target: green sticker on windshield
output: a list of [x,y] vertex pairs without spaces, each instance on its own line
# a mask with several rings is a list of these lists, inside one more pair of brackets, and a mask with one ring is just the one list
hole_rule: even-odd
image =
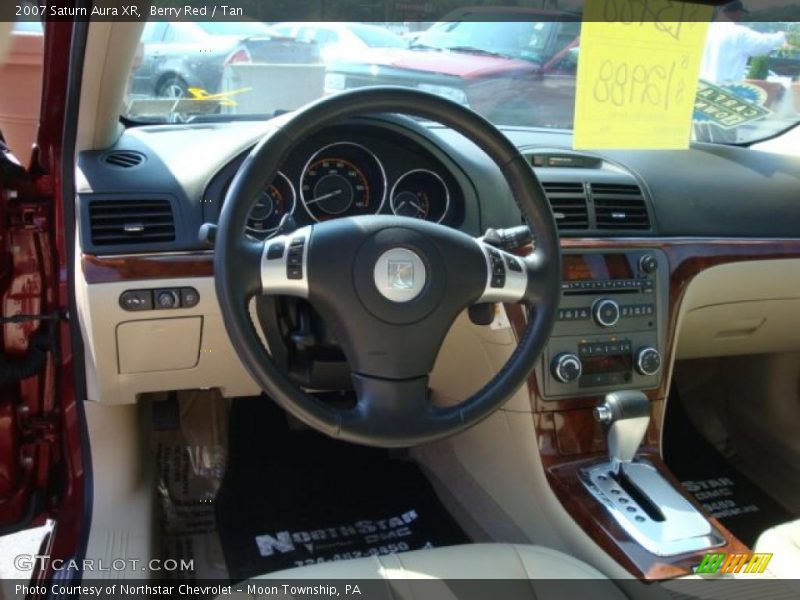
[[724,129],[734,129],[746,123],[760,120],[772,113],[764,104],[768,98],[766,92],[758,86],[747,83],[739,83],[720,86],[701,80],[698,85],[695,103],[693,119],[695,123],[712,123]]

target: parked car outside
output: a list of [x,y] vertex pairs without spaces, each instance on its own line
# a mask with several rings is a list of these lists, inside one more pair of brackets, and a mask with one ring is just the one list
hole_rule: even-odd
[[147,24],[142,36],[143,54],[141,65],[133,71],[132,93],[136,95],[179,98],[187,95],[189,87],[199,87],[211,93],[219,92],[223,69],[226,65],[249,63],[319,63],[319,51],[315,43],[281,37],[266,25],[255,21],[239,22],[220,22],[151,22]]
[[568,128],[572,126],[580,19],[578,14],[526,9],[495,9],[490,12],[459,10],[460,19],[437,23],[419,35],[407,49],[375,50],[354,59],[338,61],[327,66],[326,91],[332,93],[349,89],[382,84],[409,86],[438,94],[468,106],[498,122],[510,125],[530,125]]
[[793,79],[800,77],[800,53],[796,49],[791,51],[776,51],[771,54],[769,60],[769,67],[776,75],[784,77],[789,77]]
[[289,37],[306,42],[315,42],[319,46],[322,59],[326,62],[348,59],[356,59],[367,51],[380,48],[402,49],[408,47],[408,40],[384,27],[361,23],[343,23],[285,22],[273,25],[271,29],[279,35]]

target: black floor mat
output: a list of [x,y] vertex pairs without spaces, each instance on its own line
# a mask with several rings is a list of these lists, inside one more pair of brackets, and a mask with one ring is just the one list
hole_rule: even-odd
[[417,466],[409,462],[390,459],[387,452],[338,442],[312,431],[289,432],[283,412],[268,398],[243,398],[234,400],[230,416],[229,467],[216,499],[217,523],[226,561],[232,580],[237,581],[268,572],[306,564],[429,547],[436,547],[467,542],[467,537],[450,516]]
[[684,409],[680,396],[674,390],[669,399],[664,429],[663,448],[665,462],[687,490],[703,505],[706,510],[740,539],[751,547],[762,532],[775,525],[792,520],[792,516],[775,500],[733,466],[691,423]]

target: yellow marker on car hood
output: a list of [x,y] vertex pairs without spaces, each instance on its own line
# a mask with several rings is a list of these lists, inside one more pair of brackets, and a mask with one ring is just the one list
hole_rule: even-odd
[[580,39],[574,130],[574,147],[578,149],[603,148],[681,149],[688,147],[699,71],[711,12],[711,7],[666,0],[602,0],[586,3]]

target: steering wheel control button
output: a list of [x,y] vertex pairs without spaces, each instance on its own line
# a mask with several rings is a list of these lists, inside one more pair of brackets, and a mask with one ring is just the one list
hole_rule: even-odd
[[661,363],[661,356],[657,349],[650,347],[646,347],[638,350],[636,354],[636,368],[639,373],[646,376],[651,376],[657,374],[660,369]]
[[261,290],[263,295],[285,295],[308,298],[307,264],[309,259],[308,254],[309,249],[307,245],[310,239],[311,227],[305,226],[283,235],[279,234],[263,243],[260,262]]
[[427,276],[426,268],[421,258],[414,252],[406,248],[393,248],[383,253],[376,261],[373,274],[375,286],[380,294],[388,300],[399,303],[408,302],[419,296],[425,287]]
[[303,251],[301,247],[296,249],[294,248],[290,249],[287,261],[288,266],[302,266]]
[[505,257],[508,268],[513,271],[522,273],[522,268],[517,258],[507,255]]
[[490,285],[494,288],[502,288],[505,286],[506,276],[506,269],[504,260],[500,252],[492,248],[489,248],[489,252],[491,268],[491,280]]
[[276,260],[282,258],[284,253],[285,247],[284,242],[276,242],[270,244],[267,251],[267,260]]
[[171,309],[180,307],[180,299],[178,291],[174,290],[163,290],[155,290],[154,295],[156,308],[161,309]]
[[290,243],[286,261],[287,266],[286,268],[287,278],[293,280],[298,280],[303,278],[303,260],[305,237],[301,237],[293,238]]
[[575,381],[582,375],[582,364],[578,356],[570,353],[563,353],[556,356],[552,361],[551,370],[554,377],[562,383],[570,383]]
[[127,311],[136,311],[149,310],[153,309],[153,298],[151,290],[128,290],[120,294],[119,303],[122,308]]
[[592,309],[593,317],[596,323],[603,327],[612,327],[618,323],[620,316],[620,307],[614,300],[606,299],[599,299],[594,304]]
[[484,294],[479,298],[479,302],[487,303],[508,302],[518,302],[524,297],[528,284],[528,275],[523,260],[509,253],[498,249],[479,239],[477,241],[484,255],[488,272]]
[[190,287],[180,288],[180,306],[183,308],[191,308],[197,305],[200,299],[199,294],[196,289]]

